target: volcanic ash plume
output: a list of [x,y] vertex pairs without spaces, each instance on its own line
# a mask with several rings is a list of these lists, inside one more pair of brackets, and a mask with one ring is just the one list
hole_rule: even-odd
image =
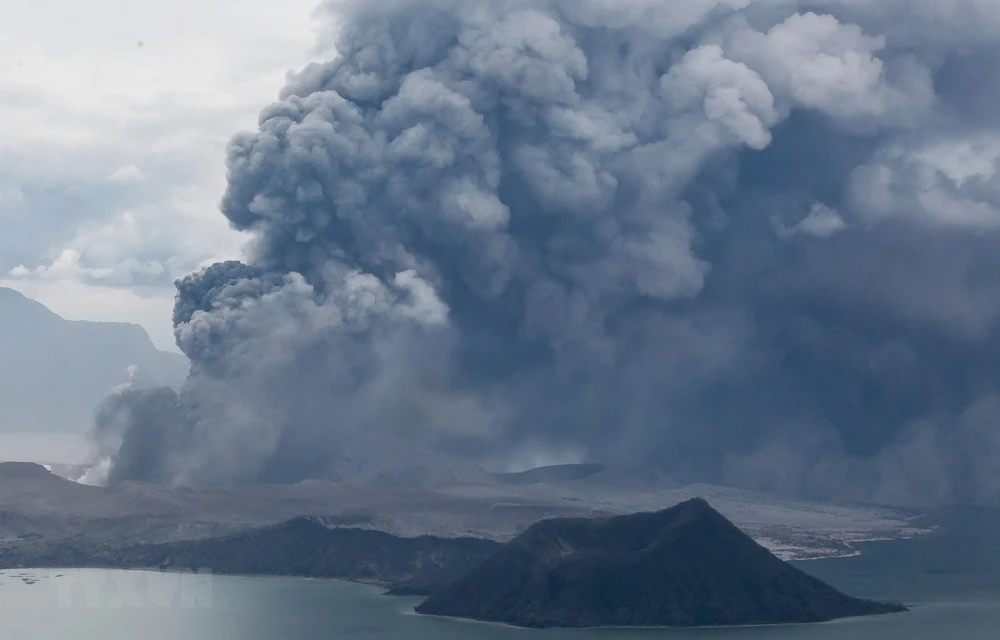
[[96,428],[113,459],[109,478],[184,484],[372,478],[414,455],[434,467],[449,459],[497,467],[568,458],[659,467],[671,475],[809,495],[906,503],[994,501],[1000,488],[998,338],[1000,243],[1000,76],[1000,5],[985,0],[864,2],[857,0],[366,0],[334,3],[337,59],[303,69],[261,114],[258,132],[238,134],[228,147],[229,182],[221,210],[234,227],[252,234],[247,263],[222,263],[180,280],[174,319],[177,342],[193,366],[180,394],[126,389],[109,400]]

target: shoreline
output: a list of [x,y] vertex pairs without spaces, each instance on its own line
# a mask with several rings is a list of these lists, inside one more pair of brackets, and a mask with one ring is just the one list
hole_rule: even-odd
[[424,597],[422,596],[395,596],[385,592],[391,585],[379,582],[371,581],[352,580],[343,578],[310,576],[293,574],[251,573],[239,573],[219,572],[207,567],[197,570],[178,568],[104,566],[100,565],[86,565],[84,566],[60,566],[44,567],[40,566],[26,567],[12,567],[0,568],[0,575],[13,571],[29,572],[114,571],[184,574],[193,572],[206,571],[212,576],[261,579],[289,579],[305,581],[333,582],[362,587],[371,591],[378,591],[380,595],[391,597]]
[[[345,578],[321,576],[314,576],[290,573],[265,573],[221,572],[209,567],[194,569],[183,567],[129,566],[92,564],[76,566],[0,566],[0,574],[12,571],[66,571],[95,570],[184,573],[207,571],[212,575],[230,577],[292,579],[339,582],[346,584],[362,586],[383,596],[405,598],[405,597],[424,598],[428,596],[409,594],[393,594],[388,592],[394,584],[377,580],[357,580]],[[779,558],[784,562],[790,563],[811,562],[851,558],[863,555],[863,551],[852,547],[852,552],[835,555],[812,556],[797,558]],[[852,544],[860,544],[901,540],[905,538],[880,537],[853,541]],[[769,625],[747,625],[752,627]],[[818,624],[816,623],[798,623],[802,624]]]
[[[416,611],[416,605],[404,607],[403,614],[427,618],[447,620],[453,622],[494,626],[524,631],[528,630],[613,631],[617,630],[630,631],[670,631],[748,629],[791,627],[807,627],[819,625],[840,624],[872,618],[905,614],[912,612],[916,604],[898,603],[905,608],[900,611],[894,611],[836,618],[824,621],[725,625],[675,626],[599,626],[577,627],[531,627],[502,622],[423,613]],[[318,577],[286,574],[219,573],[209,569],[211,576],[258,579],[276,579],[332,583],[361,588],[375,595],[403,600],[408,599],[423,601],[427,596],[411,595],[396,595],[388,593],[386,585],[367,581],[357,581],[340,578]],[[170,568],[91,566],[62,566],[58,567],[17,567],[0,569],[0,575],[14,571],[29,573],[41,572],[102,571],[117,571],[182,574],[191,570]],[[38,575],[29,577],[41,579]]]
[[454,622],[493,626],[522,631],[530,630],[599,631],[664,631],[715,630],[750,629],[811,627],[821,625],[844,624],[879,617],[903,615],[912,612],[913,605],[904,604],[905,610],[881,613],[842,617],[824,621],[727,625],[675,626],[599,626],[577,627],[530,627],[495,621],[431,614],[423,614],[414,610],[410,615],[421,616],[428,618],[446,620]]

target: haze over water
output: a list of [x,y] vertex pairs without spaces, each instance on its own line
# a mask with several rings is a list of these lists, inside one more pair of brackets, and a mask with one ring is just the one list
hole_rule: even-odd
[[839,621],[821,625],[756,628],[677,630],[527,630],[418,616],[411,609],[420,599],[386,597],[371,589],[346,583],[316,580],[167,574],[95,570],[8,570],[0,573],[0,607],[8,637],[74,638],[78,640],[196,640],[315,640],[337,638],[364,640],[589,640],[634,639],[815,640],[994,640],[1000,625],[1000,547],[996,541],[1000,516],[992,511],[955,512],[942,519],[943,534],[923,539],[866,545],[863,557],[803,563],[802,567],[856,596],[901,599],[914,607],[910,613]]

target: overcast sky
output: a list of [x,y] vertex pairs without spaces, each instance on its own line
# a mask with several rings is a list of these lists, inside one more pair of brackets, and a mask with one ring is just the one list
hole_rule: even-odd
[[317,57],[313,0],[274,2],[215,0],[211,2],[134,0],[0,0],[0,39],[4,44],[0,60],[0,275],[0,286],[14,287],[69,319],[131,321],[144,325],[159,348],[175,350],[170,322],[174,278],[217,258],[239,257],[242,240],[217,212],[224,185],[224,145],[235,131],[254,127],[261,107],[276,98],[287,72]]

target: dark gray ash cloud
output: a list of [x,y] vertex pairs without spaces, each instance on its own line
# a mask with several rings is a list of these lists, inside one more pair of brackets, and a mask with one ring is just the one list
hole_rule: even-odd
[[249,264],[219,264],[178,282],[176,341],[192,362],[191,376],[175,404],[138,395],[114,398],[104,421],[117,422],[112,478],[193,484],[348,478],[345,452],[368,438],[386,438],[420,450],[496,466],[572,452],[590,460],[652,465],[681,477],[825,497],[905,503],[993,502],[1000,489],[999,337],[1000,123],[997,114],[1000,6],[984,0],[927,1],[783,0],[372,0],[337,2],[337,59],[299,71],[261,116],[259,130],[234,136],[228,151],[229,184],[221,209],[234,227],[252,233]]

